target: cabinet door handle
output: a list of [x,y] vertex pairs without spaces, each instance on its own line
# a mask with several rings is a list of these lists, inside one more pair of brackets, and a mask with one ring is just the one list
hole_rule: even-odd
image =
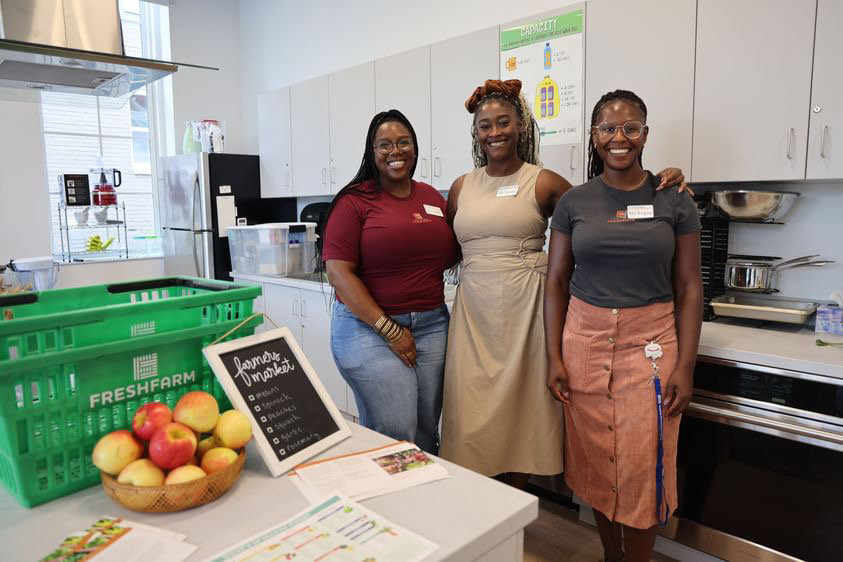
[[322,170],[322,182],[323,184],[327,184],[327,168],[323,167]]
[[571,145],[570,147],[569,160],[569,169],[573,171],[577,168],[576,164],[575,163],[575,153],[576,145]]
[[441,158],[436,156],[433,160],[433,174],[436,178],[437,177],[441,176]]
[[827,124],[823,126],[821,141],[820,154],[821,158],[826,158],[826,143],[828,128]]
[[298,303],[298,299],[293,299],[291,303],[292,309],[292,315],[295,316],[299,316],[298,308],[297,307]]
[[427,158],[422,158],[421,161],[421,175],[424,179],[428,177],[428,162]]
[[788,135],[787,154],[787,159],[793,159],[792,149],[794,141],[795,133],[795,129],[790,127]]
[[330,173],[330,180],[332,184],[336,184],[336,167],[332,165]]
[[307,317],[306,306],[306,301],[302,300],[301,299],[300,305],[300,309],[301,317],[303,318]]

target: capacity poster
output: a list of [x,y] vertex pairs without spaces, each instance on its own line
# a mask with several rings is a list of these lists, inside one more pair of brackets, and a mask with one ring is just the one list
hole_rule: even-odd
[[502,28],[500,40],[501,80],[518,79],[522,81],[522,91],[539,125],[542,146],[582,143],[582,124],[584,28],[583,9],[525,22],[520,25]]

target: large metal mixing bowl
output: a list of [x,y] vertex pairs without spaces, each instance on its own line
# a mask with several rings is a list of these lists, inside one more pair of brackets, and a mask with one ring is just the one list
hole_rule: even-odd
[[734,190],[730,191],[711,191],[712,203],[721,210],[721,212],[731,219],[762,222],[767,221],[776,221],[780,219],[790,210],[800,193],[796,192],[773,192],[763,191]]

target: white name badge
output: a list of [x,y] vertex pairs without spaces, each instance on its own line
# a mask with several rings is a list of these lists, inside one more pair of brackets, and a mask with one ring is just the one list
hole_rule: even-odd
[[444,217],[442,210],[439,207],[431,205],[425,204],[423,206],[426,213],[433,216]]
[[519,185],[512,185],[510,186],[502,186],[498,188],[496,196],[499,197],[512,197],[516,195],[519,189]]
[[627,208],[627,219],[645,219],[654,217],[654,210],[653,205],[628,205]]

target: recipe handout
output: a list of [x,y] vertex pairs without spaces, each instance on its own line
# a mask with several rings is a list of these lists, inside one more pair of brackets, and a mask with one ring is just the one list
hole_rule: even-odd
[[269,528],[207,560],[206,562],[264,562],[285,560],[331,562],[419,562],[438,549],[438,545],[412,532],[393,524],[376,513],[343,496],[335,495],[311,506],[281,524]]
[[59,546],[41,560],[41,562],[80,562],[89,560],[123,562],[139,561],[150,562],[179,562],[190,556],[199,547],[185,542],[186,535],[161,528],[150,526],[116,517],[104,516],[85,530],[70,534]]
[[296,467],[290,474],[291,480],[308,500],[312,502],[327,495],[337,493],[356,500],[361,500],[421,484],[450,477],[446,469],[414,444],[404,441],[363,451],[305,463]]

